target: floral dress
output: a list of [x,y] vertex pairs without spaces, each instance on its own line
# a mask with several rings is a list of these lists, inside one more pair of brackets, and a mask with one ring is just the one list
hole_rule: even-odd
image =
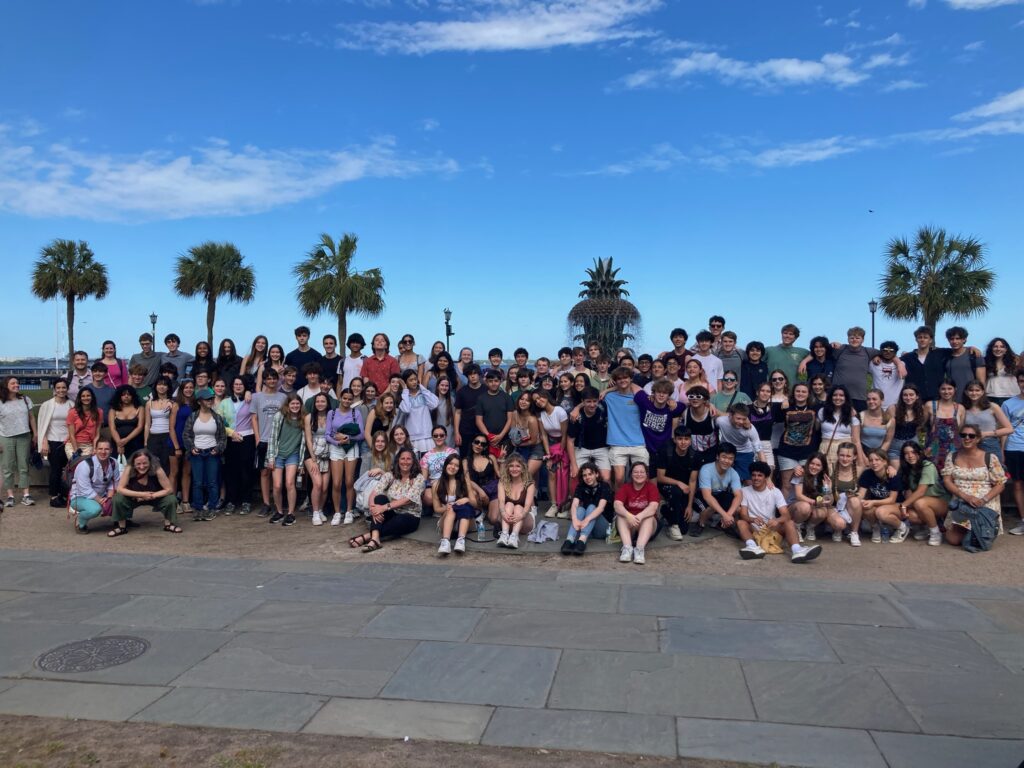
[[953,453],[961,447],[959,436],[959,422],[958,417],[960,405],[954,404],[953,416],[949,418],[939,418],[938,413],[938,402],[933,400],[931,426],[928,436],[928,441],[925,451],[926,455],[933,461],[940,472],[943,470],[948,456]]
[[[967,494],[983,499],[998,485],[1006,481],[1006,472],[995,453],[986,453],[988,466],[980,467],[963,467],[956,464],[956,453],[949,453],[941,476],[951,478],[958,489]],[[999,533],[1003,532],[1000,498],[997,496],[989,501],[986,506],[996,512],[999,522]],[[951,510],[949,520],[970,529],[969,520],[962,519]]]

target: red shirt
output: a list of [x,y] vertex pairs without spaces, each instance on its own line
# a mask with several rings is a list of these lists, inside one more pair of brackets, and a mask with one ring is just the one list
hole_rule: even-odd
[[394,357],[386,354],[382,360],[372,355],[363,360],[361,375],[365,382],[370,381],[377,385],[378,394],[382,394],[388,387],[390,376],[400,373],[398,362]]
[[631,514],[636,515],[644,511],[651,502],[660,503],[660,496],[656,486],[653,482],[648,481],[640,490],[636,489],[632,482],[627,483],[616,490],[615,500],[621,502]]

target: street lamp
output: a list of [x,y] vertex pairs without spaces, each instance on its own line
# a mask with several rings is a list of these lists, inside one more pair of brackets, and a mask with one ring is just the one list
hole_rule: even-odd
[[445,320],[445,334],[446,340],[445,345],[446,351],[450,351],[450,339],[453,334],[453,331],[450,323],[452,315],[452,311],[448,308],[444,308],[443,312]]
[[868,302],[868,307],[871,314],[871,347],[875,348],[875,315],[878,308],[878,303],[874,298]]
[[154,344],[155,346],[156,334],[156,325],[158,318],[157,314],[154,312],[150,312],[149,319],[151,324],[152,330],[152,334],[154,338]]

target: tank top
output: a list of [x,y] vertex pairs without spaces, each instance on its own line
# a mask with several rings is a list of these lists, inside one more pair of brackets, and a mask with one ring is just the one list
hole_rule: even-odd
[[495,480],[496,474],[492,463],[488,461],[485,468],[479,472],[474,468],[472,458],[469,462],[469,475],[472,481],[482,488]]
[[[918,425],[914,422],[897,422],[894,432],[894,438],[898,440],[905,441],[916,439],[918,431]],[[862,433],[863,435],[863,426]]]
[[710,454],[718,443],[714,420],[709,409],[703,421],[692,418],[692,411],[688,408],[684,413],[683,424],[691,430],[692,436],[692,446],[694,451],[699,454]]
[[858,481],[856,476],[848,480],[833,479],[833,493],[837,496],[842,493],[846,493],[848,496],[857,492],[858,486]]
[[72,404],[69,400],[62,404],[55,403],[52,415],[47,429],[46,440],[56,442],[66,442],[68,434],[67,425],[67,417]]
[[862,423],[861,428],[861,443],[864,448],[871,449],[880,448],[884,441],[887,433],[887,426],[871,426]]
[[216,437],[217,427],[216,420],[212,415],[208,420],[204,420],[197,415],[193,422],[193,429],[194,443],[195,447],[201,450],[206,450],[215,448],[217,443]]
[[118,436],[124,438],[133,431],[138,426],[139,418],[138,414],[132,418],[121,418],[115,415],[115,428]]
[[127,489],[136,492],[154,492],[159,490],[159,485],[156,481],[155,476],[147,475],[147,483],[144,484],[140,482],[140,478],[132,471],[127,483]]
[[171,411],[171,407],[169,404],[164,410],[158,410],[152,407],[150,412],[151,420],[150,434],[168,434],[170,430],[170,426],[169,422]]
[[991,410],[985,410],[977,411],[967,410],[965,413],[965,425],[975,426],[981,432],[994,432],[998,427],[996,419]]
[[933,401],[933,414],[931,430],[928,437],[928,443],[926,447],[926,455],[931,458],[936,467],[940,472],[944,467],[947,455],[958,450],[961,446],[959,435],[958,417],[960,405],[954,404],[953,416],[948,418],[939,418],[938,413],[939,401]]

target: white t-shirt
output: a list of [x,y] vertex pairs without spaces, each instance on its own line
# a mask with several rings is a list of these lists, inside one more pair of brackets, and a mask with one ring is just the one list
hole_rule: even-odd
[[694,354],[692,358],[698,360],[701,364],[705,373],[706,378],[711,388],[717,389],[719,380],[724,376],[724,367],[720,358],[712,354],[705,356]]
[[344,359],[339,363],[337,373],[342,376],[343,388],[347,388],[353,378],[361,376],[361,370],[365,356],[354,358],[349,355],[344,357]]
[[549,413],[542,411],[539,417],[542,426],[550,438],[560,439],[564,423],[568,420],[568,416],[565,410],[560,406],[554,406],[553,410]]
[[67,417],[73,403],[69,400],[63,404],[59,404],[55,402],[51,418],[47,429],[46,440],[52,442],[64,442],[68,440]]
[[874,387],[879,389],[884,393],[883,408],[898,404],[901,391],[904,385],[904,379],[899,376],[898,367],[895,360],[888,362],[882,361],[877,364],[870,362],[869,367]]
[[728,414],[716,418],[715,422],[720,434],[720,441],[729,442],[735,446],[737,453],[757,453],[760,449],[760,439],[756,430],[752,426],[748,428],[738,428],[733,425]]
[[765,489],[757,492],[752,486],[744,486],[742,490],[742,506],[745,507],[752,521],[765,523],[776,518],[776,510],[786,506],[786,502],[780,490],[774,487]]
[[852,437],[852,426],[860,426],[860,421],[857,415],[852,415],[850,424],[846,425],[840,422],[834,421],[826,421],[824,417],[824,408],[820,408],[818,412],[818,417],[820,424],[820,433],[823,444],[827,444],[830,440],[835,443],[850,441]]

